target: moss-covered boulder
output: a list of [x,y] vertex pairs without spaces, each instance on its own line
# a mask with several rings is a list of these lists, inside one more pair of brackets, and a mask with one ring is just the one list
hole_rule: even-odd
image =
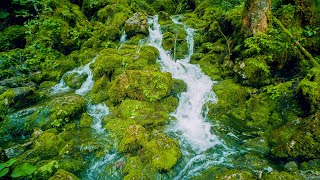
[[125,132],[124,137],[120,142],[119,147],[120,152],[126,152],[135,151],[141,148],[143,144],[147,142],[147,137],[148,139],[147,132],[141,125],[132,125],[128,127]]
[[304,180],[304,178],[302,176],[288,173],[289,172],[279,172],[274,171],[267,173],[268,174],[262,176],[262,180],[272,180],[276,179],[283,180]]
[[18,48],[24,48],[24,47],[26,43],[25,38],[24,40],[25,32],[26,28],[24,26],[14,25],[7,28],[3,31],[1,31],[0,36],[0,51],[7,51],[11,49]]
[[148,28],[149,26],[147,20],[147,16],[141,13],[135,13],[132,17],[126,20],[125,23],[124,28],[129,38],[135,35],[140,33],[143,34],[148,34]]
[[84,81],[85,81],[88,76],[86,73],[82,73],[80,74],[76,72],[72,73],[70,73],[65,75],[63,78],[67,85],[68,86],[73,89],[79,89]]
[[299,83],[297,88],[298,92],[301,102],[302,105],[307,111],[308,112],[314,113],[316,111],[320,108],[320,70],[316,68],[312,68],[314,69],[311,69],[309,74]]
[[276,130],[272,131],[269,142],[272,148],[271,151],[274,156],[282,158],[297,158],[301,159],[316,158],[320,158],[319,153],[320,155],[320,142],[319,138],[320,130],[320,124],[319,120],[315,117],[309,117],[308,119],[304,119],[302,123],[301,120],[297,120],[294,124],[289,123]]
[[6,90],[5,92],[0,95],[0,118],[4,118],[4,115],[7,114],[11,107],[12,108],[20,108],[25,107],[29,105],[35,101],[35,97],[34,96],[35,90],[34,88],[26,87],[16,87],[18,88],[14,88]]
[[176,97],[183,92],[186,92],[187,90],[187,85],[184,81],[177,79],[173,79],[173,84],[171,92],[172,95]]
[[46,131],[41,134],[35,139],[34,140],[33,144],[34,154],[42,158],[48,158],[53,157],[58,155],[60,150],[65,143],[63,139],[57,135],[56,135],[54,131],[53,132],[49,131]]
[[64,124],[77,118],[80,117],[86,108],[87,103],[86,99],[78,95],[66,95],[66,96],[55,98],[57,99],[52,100],[51,105],[50,113],[51,125],[58,127],[60,127],[64,125]]
[[147,174],[148,173],[150,173],[150,171],[145,171],[145,168],[139,157],[140,156],[133,156],[128,158],[124,168],[123,171],[124,175],[125,174],[127,175],[123,178],[126,180],[135,179],[148,179]]
[[79,178],[73,174],[69,172],[62,169],[60,169],[53,175],[55,176],[50,177],[49,180],[59,180],[63,179],[74,180],[79,180]]
[[166,124],[169,120],[170,118],[169,113],[174,111],[174,110],[178,103],[177,99],[172,97],[168,97],[158,102],[139,101],[137,100],[127,99],[123,100],[121,104],[118,106],[112,111],[115,116],[121,118],[125,120],[130,119],[134,120],[136,123],[141,125],[145,127],[156,127],[160,125]]
[[180,158],[182,154],[177,141],[171,138],[166,135],[155,130],[151,135],[152,139],[148,142],[143,145],[143,149],[142,150],[143,154],[141,154],[141,159],[147,162],[151,163],[151,166],[156,169],[160,171],[163,170],[168,170],[172,168],[177,162]]
[[157,101],[169,95],[172,87],[172,77],[170,73],[155,72],[147,71],[135,71],[131,70],[117,77],[113,83],[110,89],[110,97],[111,101],[116,103],[121,101],[127,97],[133,99],[151,101]]
[[257,178],[251,173],[247,171],[235,169],[228,169],[224,167],[218,166],[214,166],[210,168],[200,173],[200,174],[196,176],[191,178],[193,180],[212,179],[222,179],[227,180],[225,179],[232,180],[253,180]]

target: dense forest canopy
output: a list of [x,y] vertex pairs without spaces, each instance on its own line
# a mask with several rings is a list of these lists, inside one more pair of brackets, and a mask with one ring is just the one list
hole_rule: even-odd
[[[0,10],[0,179],[206,179],[319,179],[320,173],[320,0],[100,0],[2,0]],[[190,125],[195,119],[200,121]]]

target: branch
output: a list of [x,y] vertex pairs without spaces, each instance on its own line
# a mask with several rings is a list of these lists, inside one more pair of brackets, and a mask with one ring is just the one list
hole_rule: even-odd
[[276,24],[278,26],[294,41],[294,43],[299,49],[310,61],[312,65],[312,66],[320,68],[320,65],[319,64],[307,50],[300,44],[298,40],[296,40],[290,32],[290,31],[286,29],[280,21],[274,16],[273,15],[273,20]]
[[222,34],[226,41],[228,50],[228,61],[230,61],[231,53],[231,49],[230,48],[231,42],[229,41],[230,39],[231,38],[227,39],[227,38],[223,32],[219,29],[219,32]]

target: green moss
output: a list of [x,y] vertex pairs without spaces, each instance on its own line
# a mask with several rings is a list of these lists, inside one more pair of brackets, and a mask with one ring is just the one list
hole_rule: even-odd
[[157,101],[169,95],[172,85],[172,78],[170,73],[155,72],[145,71],[128,71],[120,76],[113,82],[113,84],[110,89],[110,95],[111,101],[116,102],[114,103],[121,102],[126,96],[132,99],[152,101]]
[[69,172],[62,169],[60,169],[53,175],[55,176],[50,177],[49,180],[59,180],[63,179],[74,180],[78,180],[80,179],[73,174]]
[[174,110],[178,103],[176,98],[167,98],[158,102],[149,103],[151,102],[133,100],[129,99],[124,100],[122,103],[113,110],[113,114],[117,117],[119,117],[125,119],[131,119],[135,121],[137,123],[142,125],[146,127],[156,127],[160,125],[166,124],[170,118],[168,114]]
[[314,68],[315,69],[311,69],[309,74],[298,84],[297,90],[298,90],[302,105],[307,104],[306,108],[305,106],[304,108],[311,113],[312,113],[318,110],[320,106],[319,101],[320,103],[320,72],[319,70]]
[[48,158],[53,157],[59,154],[59,151],[63,144],[65,143],[63,139],[55,134],[51,132],[42,132],[44,133],[40,134],[38,138],[34,140],[33,146],[34,150],[34,153],[42,158]]
[[134,125],[136,124],[134,120],[129,119],[125,120],[117,118],[113,118],[106,116],[108,117],[105,117],[104,121],[106,121],[106,125],[105,128],[110,131],[112,136],[115,138],[119,140],[123,138],[126,130],[129,126]]
[[90,127],[92,126],[93,118],[89,115],[87,113],[83,113],[80,120],[80,127]]
[[270,139],[271,146],[272,148],[271,152],[272,152],[274,156],[284,158],[298,158],[302,159],[309,158],[319,158],[320,147],[319,143],[320,143],[318,136],[319,130],[318,126],[319,122],[316,120],[309,119],[305,120],[303,124],[288,124],[272,132]]
[[156,64],[156,61],[159,55],[159,54],[158,50],[154,47],[150,46],[142,46],[140,49],[140,51],[138,55],[140,59],[142,59],[146,60],[149,65]]
[[304,178],[302,176],[298,175],[291,174],[286,172],[280,172],[272,171],[272,172],[265,174],[267,175],[262,176],[262,180],[272,180],[276,179],[283,180],[303,180]]
[[187,85],[184,81],[176,79],[173,79],[173,84],[171,92],[172,95],[176,97],[183,92],[186,92],[187,90]]
[[85,81],[88,76],[86,73],[84,73],[80,74],[76,72],[74,73],[68,74],[63,77],[63,78],[67,85],[68,86],[73,89],[79,89],[84,81]]
[[151,163],[151,166],[156,169],[161,171],[162,170],[168,170],[172,168],[177,162],[181,156],[181,153],[178,142],[174,140],[166,135],[157,131],[154,131],[151,135],[152,139],[148,142],[143,145],[143,148],[144,154],[142,154],[141,159],[147,162]]
[[82,98],[81,96],[75,95],[68,95],[66,96],[60,97],[53,100],[51,103],[52,108],[50,109],[50,113],[51,125],[58,127],[62,126],[66,123],[73,120],[81,115],[81,113],[85,110],[87,103],[86,99]]
[[[155,173],[153,169],[148,169],[147,171],[147,168],[141,161],[139,157],[140,156],[134,156],[128,158],[124,168],[122,170],[124,174],[126,174],[127,175],[123,178],[126,179],[147,179],[152,178],[152,173]],[[151,178],[150,176],[151,173]],[[154,176],[153,177],[154,179]]]
[[198,175],[194,177],[192,177],[192,180],[212,179],[221,179],[240,180],[248,180],[246,179],[252,180],[257,178],[251,173],[247,171],[235,169],[228,169],[224,167],[216,166],[214,166],[202,172]]
[[0,51],[7,51],[11,49],[18,48],[24,48],[25,42],[24,37],[26,28],[24,26],[12,25],[14,26],[10,26],[2,31],[1,30],[0,37]]
[[130,125],[126,130],[124,134],[124,138],[120,141],[119,147],[119,151],[122,152],[131,152],[136,151],[136,150],[141,148],[142,144],[144,144],[147,140],[147,131],[140,125]]

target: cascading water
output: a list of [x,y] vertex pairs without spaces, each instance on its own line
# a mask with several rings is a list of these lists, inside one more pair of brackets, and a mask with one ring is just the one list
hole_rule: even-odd
[[91,73],[90,65],[93,64],[98,56],[97,56],[93,58],[93,60],[84,66],[77,68],[74,69],[65,73],[62,77],[59,83],[53,87],[52,86],[51,93],[53,95],[60,93],[67,92],[71,90],[71,88],[67,86],[67,85],[64,80],[64,76],[73,73],[83,74],[84,73],[88,75],[84,83],[82,83],[81,87],[75,91],[75,93],[83,96],[89,91],[90,91],[94,83],[93,78],[92,71]]
[[158,49],[160,55],[159,62],[161,66],[161,71],[170,72],[174,78],[182,80],[187,84],[187,91],[180,94],[178,109],[172,114],[177,120],[168,130],[168,133],[179,139],[181,148],[184,156],[181,164],[176,167],[179,172],[176,176],[176,179],[186,178],[187,179],[202,170],[207,168],[211,165],[223,163],[226,156],[231,153],[230,149],[217,136],[211,132],[212,125],[206,121],[207,112],[204,112],[204,108],[205,104],[210,102],[215,103],[218,101],[212,89],[213,81],[203,73],[198,65],[190,64],[190,58],[193,53],[194,44],[193,37],[194,30],[185,25],[184,25],[175,18],[172,19],[175,24],[182,24],[187,34],[187,41],[189,50],[187,56],[183,59],[174,61],[171,57],[169,52],[165,51],[162,45],[162,40],[163,38],[157,16],[154,16],[148,19],[150,25],[149,30],[150,34],[148,44]]

